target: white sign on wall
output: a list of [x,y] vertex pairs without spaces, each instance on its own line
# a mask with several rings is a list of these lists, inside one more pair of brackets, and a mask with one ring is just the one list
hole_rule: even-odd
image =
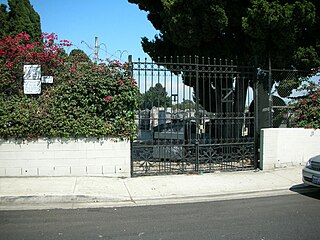
[[39,65],[24,65],[24,80],[37,80],[41,79],[41,66]]
[[53,83],[53,76],[42,76],[41,79],[41,83]]
[[39,65],[24,65],[23,72],[24,70],[23,80],[24,78],[24,94],[41,94],[41,66]]
[[41,92],[41,80],[24,80],[24,94],[40,94]]

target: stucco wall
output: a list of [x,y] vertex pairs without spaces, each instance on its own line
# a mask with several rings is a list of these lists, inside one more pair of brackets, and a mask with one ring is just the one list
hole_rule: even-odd
[[262,129],[261,134],[261,138],[260,167],[264,170],[277,168],[290,166],[303,165],[311,157],[320,154],[320,129],[316,130],[312,129],[292,128],[270,128],[268,129]]
[[76,140],[68,139],[53,139],[49,140],[41,139],[34,141],[0,140],[0,176],[98,176],[121,177],[130,177],[130,141],[121,141],[117,139],[106,138],[102,139],[93,138],[91,139],[80,139]]

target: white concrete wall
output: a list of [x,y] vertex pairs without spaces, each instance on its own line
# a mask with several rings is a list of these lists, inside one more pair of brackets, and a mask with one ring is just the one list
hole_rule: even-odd
[[41,139],[34,141],[0,140],[0,176],[98,176],[121,177],[130,177],[130,141],[122,141],[118,139],[105,138],[103,139],[91,138],[93,139],[82,139],[74,140],[55,139],[49,140]]
[[291,128],[271,128],[267,129],[262,129],[261,132],[260,163],[260,167],[264,170],[285,167],[289,166],[304,165],[307,160],[311,157],[320,154],[320,129],[317,130],[313,129]]

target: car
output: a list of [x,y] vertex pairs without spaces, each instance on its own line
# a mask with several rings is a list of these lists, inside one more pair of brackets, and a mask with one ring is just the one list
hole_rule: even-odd
[[320,154],[309,159],[302,171],[303,179],[304,184],[310,186],[320,187]]

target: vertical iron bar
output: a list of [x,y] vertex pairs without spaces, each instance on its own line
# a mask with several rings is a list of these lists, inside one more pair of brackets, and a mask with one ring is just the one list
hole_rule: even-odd
[[258,88],[258,76],[257,59],[255,58],[254,77],[254,91],[253,95],[254,99],[254,142],[254,168],[256,169],[260,167],[259,164],[260,155],[259,157],[260,140],[260,133],[259,114],[259,102],[258,93],[259,95]]
[[273,105],[272,92],[272,73],[271,58],[269,53],[269,68],[268,85],[268,89],[269,93],[268,91],[269,97],[268,101],[269,117],[269,128],[272,128],[273,126],[273,118],[272,120],[273,116],[272,111],[273,106],[271,105]]
[[199,129],[200,131],[199,124],[199,120],[200,116],[199,111],[199,61],[198,56],[195,56],[196,78],[196,114],[195,112],[196,118],[196,131],[195,138],[196,136],[195,143],[196,152],[195,171],[198,172],[199,170]]

